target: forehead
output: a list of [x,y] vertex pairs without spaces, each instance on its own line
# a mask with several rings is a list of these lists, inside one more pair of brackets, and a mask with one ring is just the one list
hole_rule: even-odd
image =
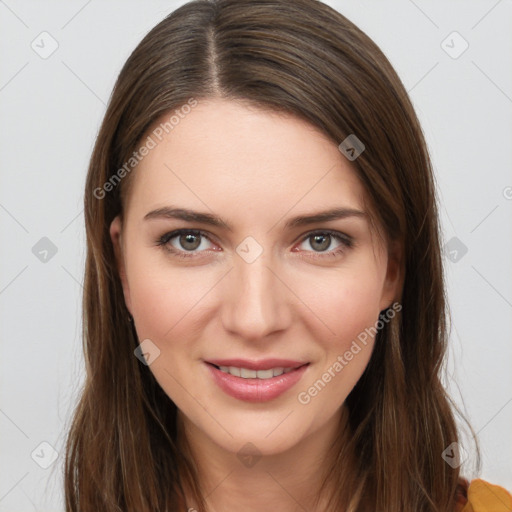
[[285,211],[298,204],[304,209],[331,206],[361,208],[364,198],[364,190],[351,164],[339,151],[337,145],[314,126],[294,116],[259,109],[240,102],[221,100],[201,101],[186,114],[179,117],[173,126],[163,124],[170,119],[168,113],[154,123],[143,139],[150,136],[156,144],[133,170],[128,209],[162,206],[170,202],[179,203],[186,207],[207,207],[213,211],[224,212],[233,207],[248,214],[262,215],[272,205],[274,216],[280,210]]

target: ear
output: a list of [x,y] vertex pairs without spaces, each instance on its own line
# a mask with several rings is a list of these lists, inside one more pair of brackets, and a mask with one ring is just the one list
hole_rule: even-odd
[[114,250],[119,276],[122,284],[126,307],[132,315],[130,291],[126,273],[124,254],[124,250],[122,234],[122,220],[120,214],[113,219],[110,225],[110,235]]
[[401,300],[404,277],[404,271],[402,261],[403,249],[401,244],[397,242],[390,242],[388,250],[388,258],[386,275],[383,287],[380,309],[382,311],[388,308],[396,301],[400,301]]

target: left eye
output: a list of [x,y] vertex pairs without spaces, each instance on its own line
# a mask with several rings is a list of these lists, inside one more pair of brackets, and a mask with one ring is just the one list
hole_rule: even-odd
[[[300,244],[309,243],[309,246],[313,248],[313,252],[324,253],[336,252],[337,249],[351,246],[351,241],[348,237],[332,232],[318,232],[307,235]],[[330,246],[335,239],[338,243],[335,247]]]

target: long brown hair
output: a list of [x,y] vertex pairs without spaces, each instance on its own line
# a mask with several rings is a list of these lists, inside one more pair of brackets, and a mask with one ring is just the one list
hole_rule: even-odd
[[[179,7],[149,32],[128,59],[118,77],[93,150],[85,186],[85,217],[87,244],[83,304],[83,338],[87,377],[72,423],[66,445],[65,492],[67,511],[93,512],[106,511],[133,512],[185,510],[184,488],[190,489],[197,503],[206,505],[196,479],[196,467],[176,425],[177,407],[159,386],[148,367],[133,356],[138,340],[126,308],[108,228],[115,215],[122,214],[134,169],[133,154],[158,119],[198,100],[215,97],[246,101],[260,108],[294,114],[322,130],[338,146],[348,135],[355,135],[366,148],[352,163],[365,187],[371,211],[388,237],[401,243],[404,276],[401,311],[378,332],[371,361],[347,399],[351,437],[348,445],[338,447],[339,456],[326,473],[325,486],[334,489],[329,510],[409,511],[453,511],[460,470],[443,461],[442,450],[459,440],[451,402],[440,380],[447,339],[446,310],[438,218],[431,164],[420,125],[402,82],[375,43],[345,17],[317,0],[196,0]],[[357,453],[355,469],[349,476],[343,472],[343,453]]]

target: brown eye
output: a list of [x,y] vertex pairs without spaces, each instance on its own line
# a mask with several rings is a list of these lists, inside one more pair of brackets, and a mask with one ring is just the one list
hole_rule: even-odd
[[327,255],[335,256],[353,246],[353,239],[349,236],[339,232],[323,231],[317,231],[319,232],[310,233],[304,237],[301,243],[301,250],[311,253],[320,257]]
[[201,242],[201,235],[192,234],[191,232],[187,234],[183,234],[178,237],[179,244],[186,250],[194,250],[198,248]]
[[328,235],[322,234],[314,234],[316,235],[311,235],[310,238],[311,242],[310,243],[312,247],[316,250],[321,251],[325,251],[329,246],[331,242],[331,235],[327,234]]
[[203,232],[195,230],[190,230],[182,229],[165,234],[157,240],[157,245],[163,246],[164,248],[173,253],[185,256],[194,256],[207,250],[208,249],[212,248],[211,241]]

